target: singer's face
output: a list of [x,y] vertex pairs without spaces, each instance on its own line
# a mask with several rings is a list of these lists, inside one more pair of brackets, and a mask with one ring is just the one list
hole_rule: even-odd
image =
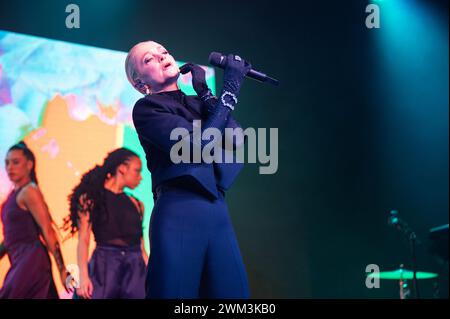
[[152,41],[142,42],[133,48],[133,56],[135,67],[141,81],[150,86],[150,87],[153,92],[157,92],[162,90],[166,87],[176,82],[179,76],[179,69],[175,60],[164,47],[157,43]]

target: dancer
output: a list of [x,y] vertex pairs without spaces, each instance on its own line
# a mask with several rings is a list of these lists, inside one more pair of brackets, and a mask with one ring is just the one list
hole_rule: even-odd
[[[108,154],[102,166],[96,166],[84,175],[69,197],[70,203],[70,214],[65,220],[65,229],[70,228],[73,235],[78,230],[78,240],[77,255],[80,272],[80,285],[76,291],[75,298],[80,297],[86,299],[143,299],[145,295],[145,268],[148,257],[146,253],[142,236],[142,219],[144,211],[143,205],[140,201],[124,192],[125,187],[132,189],[136,188],[142,180],[141,173],[142,164],[137,154],[125,148],[119,148]],[[89,262],[88,257],[91,230],[94,235],[96,243],[96,247]]]
[[[241,128],[230,114],[234,108],[245,75],[251,68],[250,64],[237,56],[229,55],[224,73],[223,91],[219,99],[212,95],[206,84],[205,73],[201,67],[190,63],[182,67],[182,73],[192,72],[193,86],[198,96],[185,96],[176,83],[181,72],[171,54],[161,45],[152,41],[138,43],[129,51],[125,64],[127,77],[132,86],[146,96],[137,101],[133,110],[133,121],[147,158],[148,168],[152,176],[152,189],[155,202],[150,223],[150,258],[148,266],[146,285],[146,298],[249,298],[249,292],[246,272],[224,198],[226,192],[244,165],[240,163],[184,163],[174,163],[171,159],[171,151],[176,142],[170,138],[171,132],[178,127],[189,131],[188,139],[194,148],[204,149],[207,144],[219,141],[203,140],[199,143],[193,138],[194,120],[202,120],[202,132],[208,128],[217,128],[222,134],[225,127]],[[243,145],[242,133],[231,139],[237,148]]]
[[[14,185],[14,189],[9,195],[3,205],[1,213],[4,235],[4,241],[0,246],[0,258],[6,254],[9,258],[11,266],[6,275],[3,286],[0,290],[0,299],[58,299],[58,294],[52,276],[51,262],[48,253],[48,249],[52,253],[59,271],[61,281],[67,292],[70,292],[70,279],[64,263],[57,234],[53,227],[53,223],[47,205],[39,188],[36,176],[36,161],[33,153],[23,141],[9,148],[5,161],[6,170],[9,178]],[[41,242],[41,235],[46,245]]]

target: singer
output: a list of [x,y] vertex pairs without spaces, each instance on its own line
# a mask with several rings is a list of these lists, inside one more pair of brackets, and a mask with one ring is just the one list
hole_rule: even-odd
[[[179,69],[174,59],[162,45],[152,41],[136,44],[129,52],[125,62],[126,75],[133,87],[146,96],[137,101],[133,110],[133,121],[146,156],[149,170],[152,176],[152,190],[155,204],[150,221],[150,254],[146,283],[146,298],[249,298],[249,292],[247,276],[225,200],[225,192],[231,185],[242,168],[243,163],[172,163],[169,153],[176,141],[170,139],[171,130],[184,127],[189,133],[188,139],[194,147],[202,148],[211,141],[193,139],[193,120],[202,120],[202,132],[208,128],[217,128],[223,133],[226,127],[239,128],[231,113],[235,106],[244,77],[252,66],[238,56],[228,55],[224,75],[223,89],[219,99],[212,95],[206,84],[204,69],[190,62]],[[176,84],[180,73],[192,73],[194,88],[198,96],[186,96]],[[233,139],[234,147],[241,147],[245,142],[241,136]]]

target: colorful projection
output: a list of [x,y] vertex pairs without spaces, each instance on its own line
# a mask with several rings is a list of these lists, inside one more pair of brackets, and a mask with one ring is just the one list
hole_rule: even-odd
[[[131,114],[135,101],[142,96],[130,86],[126,78],[124,67],[126,53],[14,33],[0,30],[0,203],[4,202],[12,187],[5,171],[4,160],[7,151],[10,146],[23,139],[34,152],[37,160],[37,177],[52,216],[57,225],[62,226],[62,220],[68,213],[68,196],[73,188],[79,181],[82,174],[97,164],[101,163],[108,152],[118,147],[124,146],[138,153],[143,161],[143,180],[140,186],[134,190],[126,190],[142,200],[145,206],[144,233],[147,251],[149,251],[148,235],[148,224],[153,204],[151,189],[151,177],[146,168],[145,155],[139,143],[132,121]],[[67,264],[76,264],[76,250],[77,240],[76,236],[62,242],[63,254]],[[179,86],[187,94],[194,94],[191,84],[191,75],[187,75],[179,77]],[[9,267],[8,257],[0,260],[0,286]],[[62,298],[71,298],[63,290],[52,258],[54,278]],[[209,87],[215,92],[214,69],[205,67]],[[93,240],[90,246],[92,251],[96,244]],[[4,235],[0,230],[0,243]]]

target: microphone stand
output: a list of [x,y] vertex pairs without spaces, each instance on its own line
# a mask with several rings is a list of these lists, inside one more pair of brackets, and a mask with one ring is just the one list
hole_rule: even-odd
[[420,295],[419,290],[417,278],[417,264],[416,249],[416,245],[421,243],[417,237],[416,233],[409,227],[409,225],[398,217],[398,211],[394,210],[391,210],[390,215],[391,215],[388,220],[388,224],[394,227],[400,231],[408,238],[410,249],[412,259],[413,281],[414,295],[416,299],[420,299]]
[[420,299],[420,297],[417,279],[417,274],[416,276],[417,270],[416,249],[417,236],[416,235],[414,231],[412,231],[409,235],[410,248],[411,252],[412,259],[413,277],[414,294],[416,299]]

